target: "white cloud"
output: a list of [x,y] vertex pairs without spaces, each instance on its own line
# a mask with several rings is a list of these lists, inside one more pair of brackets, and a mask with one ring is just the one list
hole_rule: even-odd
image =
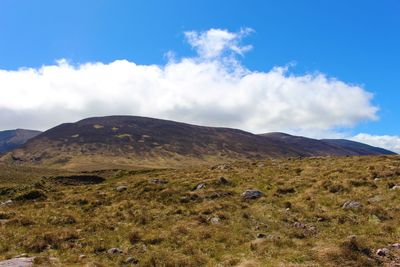
[[230,32],[226,30],[216,29],[211,29],[205,32],[200,33],[195,31],[191,31],[185,32],[185,36],[190,45],[197,51],[200,57],[205,59],[209,59],[221,56],[225,52],[231,52],[242,55],[253,47],[250,45],[244,46],[240,44],[241,39],[246,36],[254,30],[249,28],[245,28],[236,33]]
[[63,122],[80,120],[85,117],[116,114],[127,114],[170,119],[197,124],[234,127],[260,133],[270,131],[307,132],[325,132],[336,127],[350,127],[361,121],[376,119],[377,108],[371,104],[372,95],[361,86],[348,84],[320,73],[301,75],[293,75],[284,67],[277,67],[265,72],[251,71],[244,67],[233,55],[245,53],[250,47],[241,45],[241,38],[249,33],[248,29],[235,33],[217,29],[213,29],[203,33],[191,32],[186,34],[189,42],[198,53],[196,57],[171,60],[164,66],[150,65],[140,65],[122,59],[109,63],[98,62],[82,64],[75,66],[64,60],[36,69],[0,70],[0,130],[19,127],[45,129]]
[[384,148],[392,151],[398,153],[400,153],[400,136],[382,135],[382,136],[366,134],[364,133],[360,133],[352,138],[352,140],[368,144],[374,146]]

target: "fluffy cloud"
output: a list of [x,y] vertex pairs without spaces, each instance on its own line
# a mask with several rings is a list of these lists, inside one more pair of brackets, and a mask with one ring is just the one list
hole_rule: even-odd
[[246,29],[236,33],[218,29],[212,29],[206,32],[186,32],[186,38],[198,54],[194,57],[171,60],[166,65],[139,65],[126,60],[119,60],[109,63],[94,62],[74,65],[62,59],[53,65],[43,66],[37,69],[27,68],[16,70],[0,70],[0,128],[4,129],[20,127],[45,129],[65,121],[75,121],[85,117],[118,114],[138,115],[177,120],[196,124],[234,127],[256,132],[278,131],[299,132],[325,131],[338,127],[350,127],[361,121],[376,119],[377,108],[371,104],[372,95],[360,86],[348,84],[320,73],[301,75],[293,75],[284,67],[276,67],[267,72],[252,71],[243,66],[233,55],[245,53],[251,47],[241,45],[241,39],[252,30]]
[[400,136],[396,136],[384,135],[380,136],[367,134],[364,133],[360,133],[352,138],[352,140],[369,144],[373,146],[385,148],[394,152],[399,153],[400,153]]

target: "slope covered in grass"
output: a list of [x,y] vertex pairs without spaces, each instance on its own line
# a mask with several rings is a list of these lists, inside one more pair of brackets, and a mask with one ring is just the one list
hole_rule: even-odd
[[[37,262],[46,262],[47,257],[55,257],[65,266],[129,266],[349,266],[379,266],[398,261],[398,249],[389,246],[400,241],[400,191],[395,186],[400,183],[400,156],[380,156],[376,157],[364,157],[287,159],[239,162],[208,167],[156,170],[114,170],[84,174],[106,178],[92,183],[64,183],[62,178],[53,178],[40,173],[33,184],[19,184],[16,176],[13,183],[7,182],[0,196],[0,201],[13,200],[11,205],[0,205],[0,257],[4,259],[23,253],[38,257]],[[242,193],[250,188],[262,191],[264,196],[251,200],[243,200]],[[376,250],[387,246],[389,250],[386,256],[377,256]]]

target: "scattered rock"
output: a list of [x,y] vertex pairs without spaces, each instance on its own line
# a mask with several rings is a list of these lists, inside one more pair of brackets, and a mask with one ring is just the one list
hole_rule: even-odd
[[382,249],[377,249],[376,254],[379,256],[383,256],[381,257],[386,256],[389,254],[389,249],[385,248],[380,248]]
[[262,238],[263,239],[267,237],[267,235],[263,233],[259,233],[255,236],[258,238]]
[[155,178],[152,179],[150,179],[150,182],[154,184],[166,184],[169,182],[163,179]]
[[391,245],[391,247],[396,249],[400,249],[400,243],[395,243]]
[[30,267],[34,265],[34,257],[18,257],[20,258],[15,258],[7,260],[1,261],[0,262],[0,267]]
[[126,264],[135,264],[139,263],[139,260],[135,259],[137,258],[132,257],[128,257],[125,261]]
[[400,185],[396,185],[391,188],[392,190],[396,190],[400,189]]
[[205,189],[206,187],[207,186],[203,183],[201,183],[197,185],[191,190],[193,191],[202,190],[200,189]]
[[127,190],[127,186],[117,186],[116,189],[117,192],[122,192]]
[[225,177],[221,176],[218,180],[219,184],[224,185],[229,185],[231,182],[227,179]]
[[352,200],[348,200],[350,201],[346,201],[343,205],[342,208],[345,209],[358,209],[362,207],[362,204],[360,202]]
[[246,200],[255,199],[262,197],[264,195],[261,191],[257,190],[246,190],[246,191],[242,193],[242,198]]
[[293,227],[298,228],[305,229],[306,227],[306,225],[300,222],[294,222],[293,225]]
[[86,255],[82,254],[80,255],[79,256],[79,260],[82,260],[86,258]]
[[6,201],[1,203],[1,205],[12,205],[13,203],[13,201],[11,200],[6,200]]
[[109,248],[111,249],[107,250],[107,253],[110,254],[120,254],[124,252],[120,249],[118,248]]
[[220,218],[216,217],[214,217],[210,219],[210,223],[213,224],[219,224],[220,222]]

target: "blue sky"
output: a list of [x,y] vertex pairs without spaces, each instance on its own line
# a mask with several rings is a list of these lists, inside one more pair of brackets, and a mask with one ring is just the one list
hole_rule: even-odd
[[[359,107],[378,107],[379,111],[361,115],[352,111],[343,118],[344,123],[318,126],[313,122],[303,129],[291,129],[285,125],[268,128],[259,127],[262,116],[251,122],[239,121],[234,124],[235,114],[227,104],[218,108],[212,114],[204,115],[204,110],[208,109],[204,103],[193,110],[184,103],[164,117],[196,123],[239,127],[251,130],[286,130],[290,132],[311,135],[314,130],[324,134],[354,136],[361,133],[377,136],[389,135],[396,138],[400,131],[398,120],[400,113],[398,106],[400,79],[400,2],[395,0],[318,1],[314,0],[300,1],[182,1],[173,0],[121,1],[90,0],[82,1],[60,1],[0,0],[0,71],[16,74],[23,68],[38,70],[44,66],[61,66],[56,60],[65,59],[69,68],[78,68],[83,64],[98,62],[108,65],[120,59],[142,66],[158,65],[164,67],[173,61],[168,55],[173,54],[176,62],[186,58],[199,60],[199,47],[190,42],[185,32],[205,33],[211,29],[219,29],[229,33],[234,33],[241,48],[251,44],[252,49],[243,53],[232,52],[227,58],[234,59],[243,68],[252,72],[269,72],[275,67],[291,65],[284,76],[303,77],[308,74],[320,73],[329,79],[335,78],[350,87],[357,86],[374,95],[370,102]],[[0,128],[17,127],[36,127],[21,119],[24,112],[47,112],[52,109],[19,102],[17,93],[7,97],[15,105],[0,105]],[[44,128],[64,119],[71,120],[87,115],[96,115],[96,109],[79,113],[85,104],[77,106],[55,100],[54,104],[67,105],[73,116],[60,115],[56,118],[29,119],[37,124],[37,128]],[[7,75],[7,83],[0,81],[2,94],[14,87],[12,78]],[[117,112],[135,113],[135,109],[110,109],[98,111],[99,115]],[[140,108],[137,115],[157,115],[162,112]],[[199,114],[192,117],[184,117],[176,115],[178,111]],[[253,30],[245,36],[239,36],[240,31],[249,28]],[[75,102],[80,102],[79,89],[72,94],[77,98]],[[207,120],[210,116],[217,117],[224,112],[220,120]],[[15,108],[20,104],[25,110]],[[358,103],[366,97],[362,95]],[[192,94],[201,94],[200,90]],[[62,90],[56,88],[47,90]]]

